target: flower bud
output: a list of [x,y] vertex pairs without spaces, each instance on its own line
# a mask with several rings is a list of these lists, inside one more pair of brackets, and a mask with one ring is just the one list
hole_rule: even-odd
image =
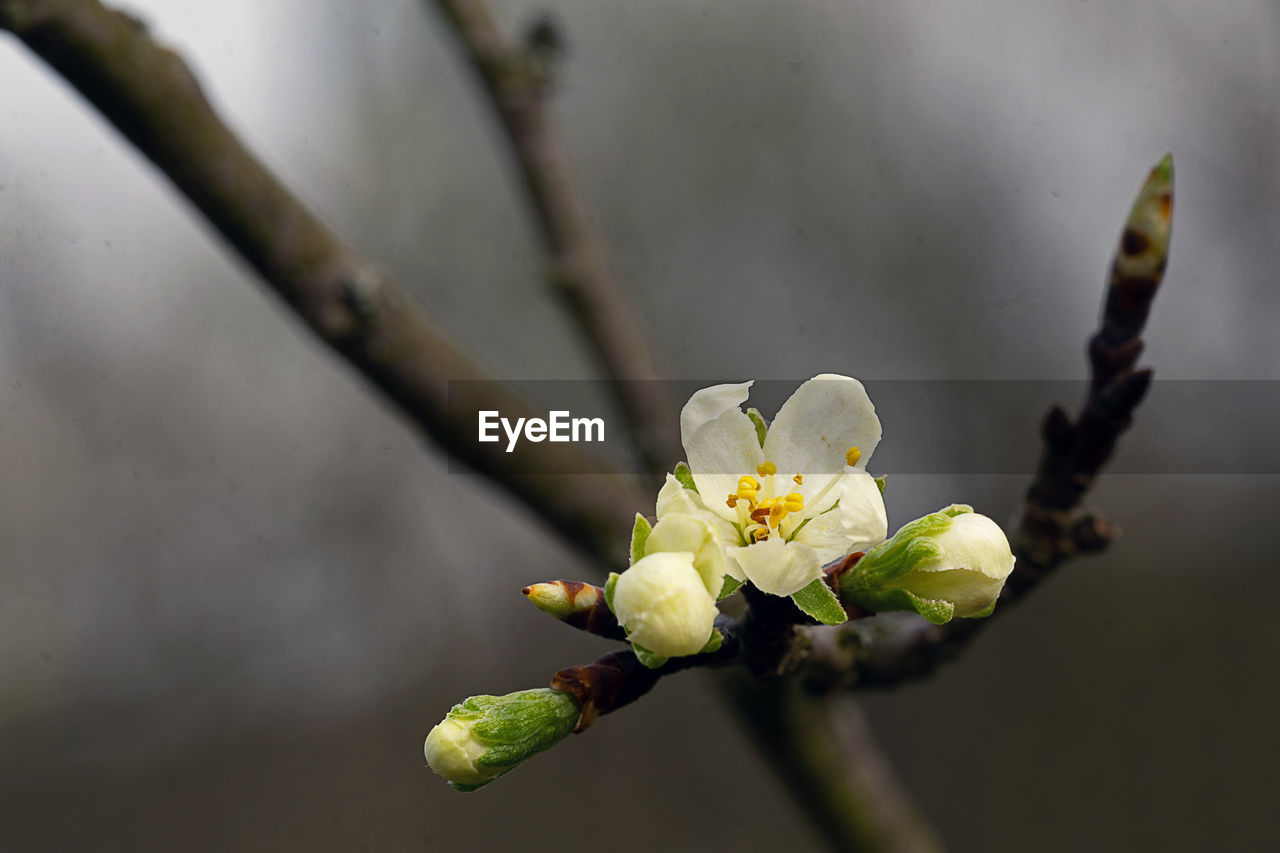
[[1015,562],[1007,538],[996,522],[964,505],[954,505],[904,525],[891,539],[885,541],[861,558],[840,585],[841,598],[864,611],[911,610],[940,625],[954,616],[980,618],[990,614]]
[[645,556],[617,578],[611,602],[615,615],[626,631],[631,642],[662,658],[697,654],[707,644],[718,612],[714,599],[694,565],[694,554],[687,552],[662,552]]
[[728,569],[724,555],[724,548],[715,528],[707,521],[690,515],[675,513],[670,513],[659,520],[646,540],[645,547],[645,556],[665,552],[688,552],[692,554],[692,562],[709,594],[717,598],[724,586],[725,576]]
[[567,736],[573,729],[580,712],[577,702],[571,695],[546,688],[539,688],[498,696],[474,696],[453,707],[442,721],[432,729],[425,740],[424,753],[429,766],[457,790],[467,792],[478,789],[533,755],[549,748]]

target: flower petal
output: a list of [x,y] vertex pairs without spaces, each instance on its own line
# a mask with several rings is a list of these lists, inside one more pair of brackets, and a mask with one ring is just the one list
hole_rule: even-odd
[[827,493],[833,505],[838,501],[838,506],[809,518],[796,532],[793,541],[811,546],[818,551],[820,562],[824,564],[857,550],[866,550],[884,540],[887,534],[887,516],[882,497],[873,477],[866,472],[846,467],[846,471]]
[[945,556],[922,564],[915,569],[920,572],[940,572],[956,569],[963,569],[997,581],[997,591],[1011,572],[1015,562],[1006,537],[999,525],[985,515],[974,513],[966,513],[953,517],[949,528],[933,537]]
[[697,654],[706,643],[718,612],[713,596],[708,593],[701,577],[693,566],[693,554],[668,552],[648,555],[622,574],[617,580],[613,596],[613,609],[629,640],[664,658]]
[[717,596],[723,587],[727,569],[724,554],[724,543],[710,522],[688,514],[669,513],[659,521],[646,541],[646,555],[664,552],[688,552],[694,554],[693,563],[711,596]]
[[917,597],[926,600],[946,601],[954,604],[954,617],[971,617],[989,609],[997,599],[1004,584],[1004,578],[992,578],[980,572],[963,569],[951,569],[935,571],[925,571],[888,583],[887,589],[907,589]]
[[772,422],[765,443],[765,457],[776,464],[780,473],[790,476],[797,473],[804,474],[805,482],[802,492],[806,497],[821,495],[844,469],[846,452],[852,447],[858,447],[862,455],[855,468],[863,470],[881,438],[881,426],[874,407],[861,383],[855,379],[835,374],[822,374],[802,384],[783,405]]
[[[684,488],[675,477],[669,474],[657,497],[656,514],[659,522],[669,514],[689,515],[710,523],[724,546],[740,544],[742,540],[738,527],[707,507],[697,492]],[[735,566],[730,573],[736,572]]]
[[737,384],[724,384],[701,389],[693,394],[681,412],[681,437],[693,478],[708,507],[719,516],[730,521],[736,519],[736,513],[725,504],[725,498],[736,490],[739,477],[754,473],[756,467],[764,458],[753,424],[740,407],[747,398],[751,382]]
[[802,589],[814,580],[822,576],[822,564],[816,550],[804,544],[796,542],[787,543],[779,536],[755,544],[728,549],[732,561],[736,560],[747,579],[763,592],[781,596],[789,596]]

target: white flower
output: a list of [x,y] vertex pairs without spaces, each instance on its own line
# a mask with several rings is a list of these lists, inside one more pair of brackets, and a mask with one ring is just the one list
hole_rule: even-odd
[[1015,562],[1007,537],[996,522],[964,505],[955,505],[904,525],[891,539],[864,555],[841,586],[841,592],[856,605],[872,611],[899,609],[913,610],[940,624],[954,617],[984,617],[992,611]]
[[741,408],[752,382],[714,386],[695,392],[681,412],[681,433],[696,493],[669,477],[658,498],[659,525],[673,513],[701,519],[715,530],[726,550],[726,573],[774,595],[792,595],[822,576],[822,565],[884,540],[888,524],[879,488],[864,468],[881,437],[880,423],[862,384],[852,378],[827,373],[802,384],[779,410],[761,443],[756,424]]
[[646,555],[618,577],[612,595],[612,610],[631,642],[661,657],[666,658],[696,654],[707,645],[718,612],[713,595],[694,565],[695,554],[688,552],[664,552]]

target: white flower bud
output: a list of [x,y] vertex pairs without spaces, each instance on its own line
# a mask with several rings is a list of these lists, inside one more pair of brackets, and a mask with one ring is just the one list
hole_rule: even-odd
[[612,595],[612,609],[632,643],[664,658],[696,654],[707,644],[718,612],[715,601],[694,564],[694,554],[687,552],[662,552],[645,556],[618,577]]
[[862,609],[874,612],[885,610],[914,610],[934,622],[943,623],[956,617],[983,617],[990,614],[1015,562],[1006,535],[995,522],[964,505],[955,505],[907,524],[889,540],[866,553],[841,585],[841,597]]
[[573,696],[542,687],[500,696],[474,696],[453,707],[443,721],[430,730],[424,745],[424,754],[430,767],[459,791],[473,791],[512,769],[527,758],[552,746],[571,732],[579,715],[579,706]]

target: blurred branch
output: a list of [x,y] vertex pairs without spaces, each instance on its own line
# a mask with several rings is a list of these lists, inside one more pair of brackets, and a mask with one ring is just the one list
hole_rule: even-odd
[[607,255],[572,176],[567,151],[560,140],[545,101],[563,39],[551,17],[541,17],[522,44],[511,43],[503,36],[483,0],[431,0],[449,25],[468,58],[506,137],[550,264],[550,283],[566,310],[586,336],[607,376],[616,382],[610,383],[646,469],[652,473],[664,472],[681,456],[672,405],[657,370],[636,309],[610,270]]
[[[451,418],[448,407],[448,380],[485,378],[485,372],[440,330],[388,273],[358,253],[307,209],[250,153],[212,109],[187,65],[174,53],[156,44],[140,21],[90,0],[0,0],[0,28],[10,31],[68,81],[169,178],[224,239],[318,337],[346,359],[408,419],[455,458],[500,485],[580,549],[611,565],[623,553],[635,506],[646,500],[626,477],[547,478],[523,472],[506,455],[473,441],[475,424]],[[481,386],[491,398],[483,408],[523,412],[527,404],[494,382]]]
[[728,681],[737,701],[732,704],[742,720],[755,735],[758,747],[798,806],[808,815],[833,850],[917,852],[943,849],[933,829],[909,799],[872,736],[861,711],[849,696],[814,696],[797,689],[791,680],[755,681],[736,671]]

